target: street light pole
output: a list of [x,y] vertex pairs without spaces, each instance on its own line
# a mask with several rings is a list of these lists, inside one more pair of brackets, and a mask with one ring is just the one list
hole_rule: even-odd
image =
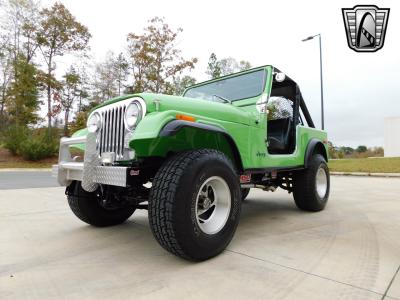
[[318,35],[311,36],[306,38],[302,40],[304,42],[313,39],[318,36],[319,38],[319,43],[320,61],[320,84],[321,102],[321,126],[323,131],[325,127],[324,124],[324,109],[323,90],[323,80],[322,61],[322,49],[321,34],[316,34]]

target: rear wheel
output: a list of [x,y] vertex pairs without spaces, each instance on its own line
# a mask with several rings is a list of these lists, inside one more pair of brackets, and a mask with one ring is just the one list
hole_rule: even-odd
[[204,149],[180,153],[166,162],[158,171],[153,181],[149,202],[149,221],[153,234],[160,245],[170,252],[180,257],[191,260],[206,260],[222,252],[231,240],[238,224],[241,204],[239,180],[231,161],[222,153],[217,151]]
[[319,154],[314,154],[310,161],[307,169],[297,172],[294,177],[294,188],[293,193],[295,202],[298,208],[308,211],[318,211],[323,210],[327,203],[329,197],[330,185],[330,178],[328,166],[323,156]]
[[125,222],[134,212],[136,207],[130,206],[118,207],[106,207],[101,203],[102,199],[98,192],[86,192],[81,186],[81,181],[74,181],[68,188],[67,196],[69,205],[72,211],[78,218],[84,222],[97,227],[103,227],[116,225]]

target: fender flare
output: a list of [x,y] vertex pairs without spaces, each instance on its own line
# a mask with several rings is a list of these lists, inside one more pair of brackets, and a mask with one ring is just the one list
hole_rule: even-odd
[[165,125],[161,130],[159,134],[160,137],[165,137],[172,136],[178,133],[182,128],[187,127],[208,131],[221,134],[225,137],[229,144],[235,161],[234,162],[239,172],[243,172],[243,167],[242,162],[238,148],[233,138],[227,131],[220,127],[214,125],[195,122],[186,121],[182,120],[172,120]]
[[328,157],[326,149],[324,145],[320,140],[314,138],[310,140],[308,144],[305,152],[304,167],[307,168],[310,160],[315,150],[318,149],[324,157],[327,163],[328,161]]

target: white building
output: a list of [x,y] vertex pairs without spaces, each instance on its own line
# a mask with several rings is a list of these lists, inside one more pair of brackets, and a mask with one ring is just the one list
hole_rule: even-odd
[[400,157],[400,117],[388,117],[390,118],[385,118],[384,135],[384,156],[387,157]]

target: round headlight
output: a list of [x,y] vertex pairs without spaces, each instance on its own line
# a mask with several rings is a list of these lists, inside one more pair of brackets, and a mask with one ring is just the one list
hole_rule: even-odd
[[96,113],[91,114],[87,122],[87,127],[89,132],[93,133],[97,132],[100,128],[101,126],[101,118],[99,113],[95,112]]
[[141,108],[140,104],[136,102],[131,102],[126,109],[125,114],[125,122],[127,129],[131,130],[134,129],[138,122],[140,121],[141,117]]

